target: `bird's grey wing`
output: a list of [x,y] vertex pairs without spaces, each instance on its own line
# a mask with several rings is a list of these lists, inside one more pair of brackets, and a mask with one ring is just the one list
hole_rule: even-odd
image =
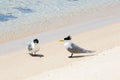
[[68,48],[68,52],[69,51],[72,53],[89,53],[89,50],[87,50],[83,48],[82,48],[77,45],[73,43],[71,45],[72,48]]
[[28,45],[28,49],[29,51],[33,50],[33,49],[31,44]]

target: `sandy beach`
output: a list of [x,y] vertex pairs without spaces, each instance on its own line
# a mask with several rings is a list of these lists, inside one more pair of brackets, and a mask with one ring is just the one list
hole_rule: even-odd
[[[120,1],[118,0],[61,0],[33,0],[35,1],[27,0],[18,0],[20,1],[12,0],[0,0],[0,7],[0,80],[120,80],[120,53],[119,55],[120,49]],[[58,41],[69,35],[73,36],[72,37],[72,41],[81,47],[90,50],[95,51],[94,53],[86,54],[75,54],[73,58],[69,58],[70,54],[65,48],[63,44],[65,44]],[[35,38],[39,39],[40,45],[39,44],[40,50],[35,57],[28,54],[27,45]]]
[[[70,53],[66,51],[63,45],[64,44],[57,41],[60,39],[65,37],[62,36],[54,40],[41,44],[41,49],[38,54],[43,55],[45,56],[41,57],[39,56],[33,57],[29,55],[25,45],[20,49],[16,48],[16,50],[12,51],[10,51],[5,55],[0,56],[0,75],[1,75],[0,79],[3,80],[41,80],[39,79],[46,80],[58,80],[69,79],[73,80],[74,77],[77,80],[79,80],[79,77],[82,76],[80,79],[89,80],[104,80],[109,79],[109,75],[110,76],[110,80],[114,80],[112,79],[118,80],[120,79],[119,74],[120,71],[119,68],[120,65],[118,61],[119,61],[120,41],[120,24],[119,22],[116,22],[108,24],[100,28],[96,28],[88,31],[86,31],[72,35],[73,40],[72,41],[77,44],[84,48],[97,51],[95,53],[88,56],[81,57],[79,56],[83,54],[76,54],[77,57],[73,58],[69,58],[67,57],[71,54]],[[16,43],[27,42],[27,39],[21,39]],[[13,45],[15,45],[15,43],[10,43]],[[9,44],[9,42],[5,44],[5,45]],[[80,74],[80,76],[79,76],[75,74]],[[68,73],[71,75],[70,77],[68,74]],[[31,40],[33,38],[32,36]],[[87,78],[84,77],[87,76]],[[90,72],[93,71],[92,73]],[[78,73],[77,71],[78,69]],[[104,70],[104,74],[103,72]],[[73,77],[72,75],[73,73]],[[95,73],[95,77],[94,75]],[[105,73],[105,77],[104,75]]]
[[24,80],[40,80],[38,79],[47,80],[81,80],[79,79],[86,80],[107,80],[105,79],[114,80],[119,80],[120,78],[120,70],[119,66],[120,67],[119,61],[120,53],[119,55],[120,47],[115,47],[115,48],[107,50],[106,50],[98,55],[90,57],[81,61],[72,63],[65,67],[53,70],[37,75],[31,77]]

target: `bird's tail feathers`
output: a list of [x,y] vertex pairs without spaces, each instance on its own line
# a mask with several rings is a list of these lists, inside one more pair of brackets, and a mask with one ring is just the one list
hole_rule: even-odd
[[93,53],[97,51],[87,50],[85,51],[88,53]]

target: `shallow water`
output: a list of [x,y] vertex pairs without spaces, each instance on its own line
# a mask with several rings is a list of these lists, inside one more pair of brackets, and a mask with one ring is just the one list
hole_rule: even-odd
[[[38,27],[40,27],[42,31],[42,26],[43,24],[49,22],[50,19],[58,18],[62,17],[66,15],[70,15],[71,12],[75,12],[74,13],[77,11],[84,13],[83,11],[87,11],[88,8],[93,8],[97,7],[101,8],[102,6],[103,5],[114,6],[114,4],[120,4],[120,0],[0,0],[0,35],[2,40],[3,35],[7,35],[7,32],[13,32],[13,35],[17,30],[21,31],[22,35],[23,34],[25,33],[22,33],[22,30],[29,29],[33,29],[33,26],[17,26],[20,25],[27,25],[36,22],[34,23],[39,22],[41,26],[37,26]],[[80,12],[79,14],[81,14]]]
[[[103,4],[107,4],[105,5],[110,4],[120,2],[120,0],[32,0],[34,1],[28,0],[0,0],[0,14],[5,16],[0,16],[0,22],[8,21],[13,19],[13,18],[13,16],[18,18],[14,18],[14,19],[18,19],[24,15],[27,16],[31,16],[32,13],[39,13],[40,18],[41,17],[46,16],[50,14],[52,15],[50,16],[57,15],[57,16],[62,15],[60,14],[67,10],[69,11],[70,10],[74,10],[72,9],[76,10],[76,9],[80,10],[84,8],[84,9],[88,7],[95,6],[93,7],[99,6]],[[12,18],[10,18],[9,17],[12,16]],[[9,19],[7,19],[7,17],[9,18]]]
[[2,22],[6,21],[17,18],[18,17],[16,17],[12,15],[6,15],[0,14],[0,21]]

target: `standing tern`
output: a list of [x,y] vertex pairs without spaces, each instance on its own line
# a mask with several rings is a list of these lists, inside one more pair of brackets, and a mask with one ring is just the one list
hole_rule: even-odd
[[87,50],[85,49],[80,47],[71,41],[72,37],[71,39],[71,36],[68,36],[63,39],[65,40],[59,40],[60,42],[64,42],[64,45],[66,48],[71,54],[70,58],[72,58],[74,53],[91,53],[95,51]]

